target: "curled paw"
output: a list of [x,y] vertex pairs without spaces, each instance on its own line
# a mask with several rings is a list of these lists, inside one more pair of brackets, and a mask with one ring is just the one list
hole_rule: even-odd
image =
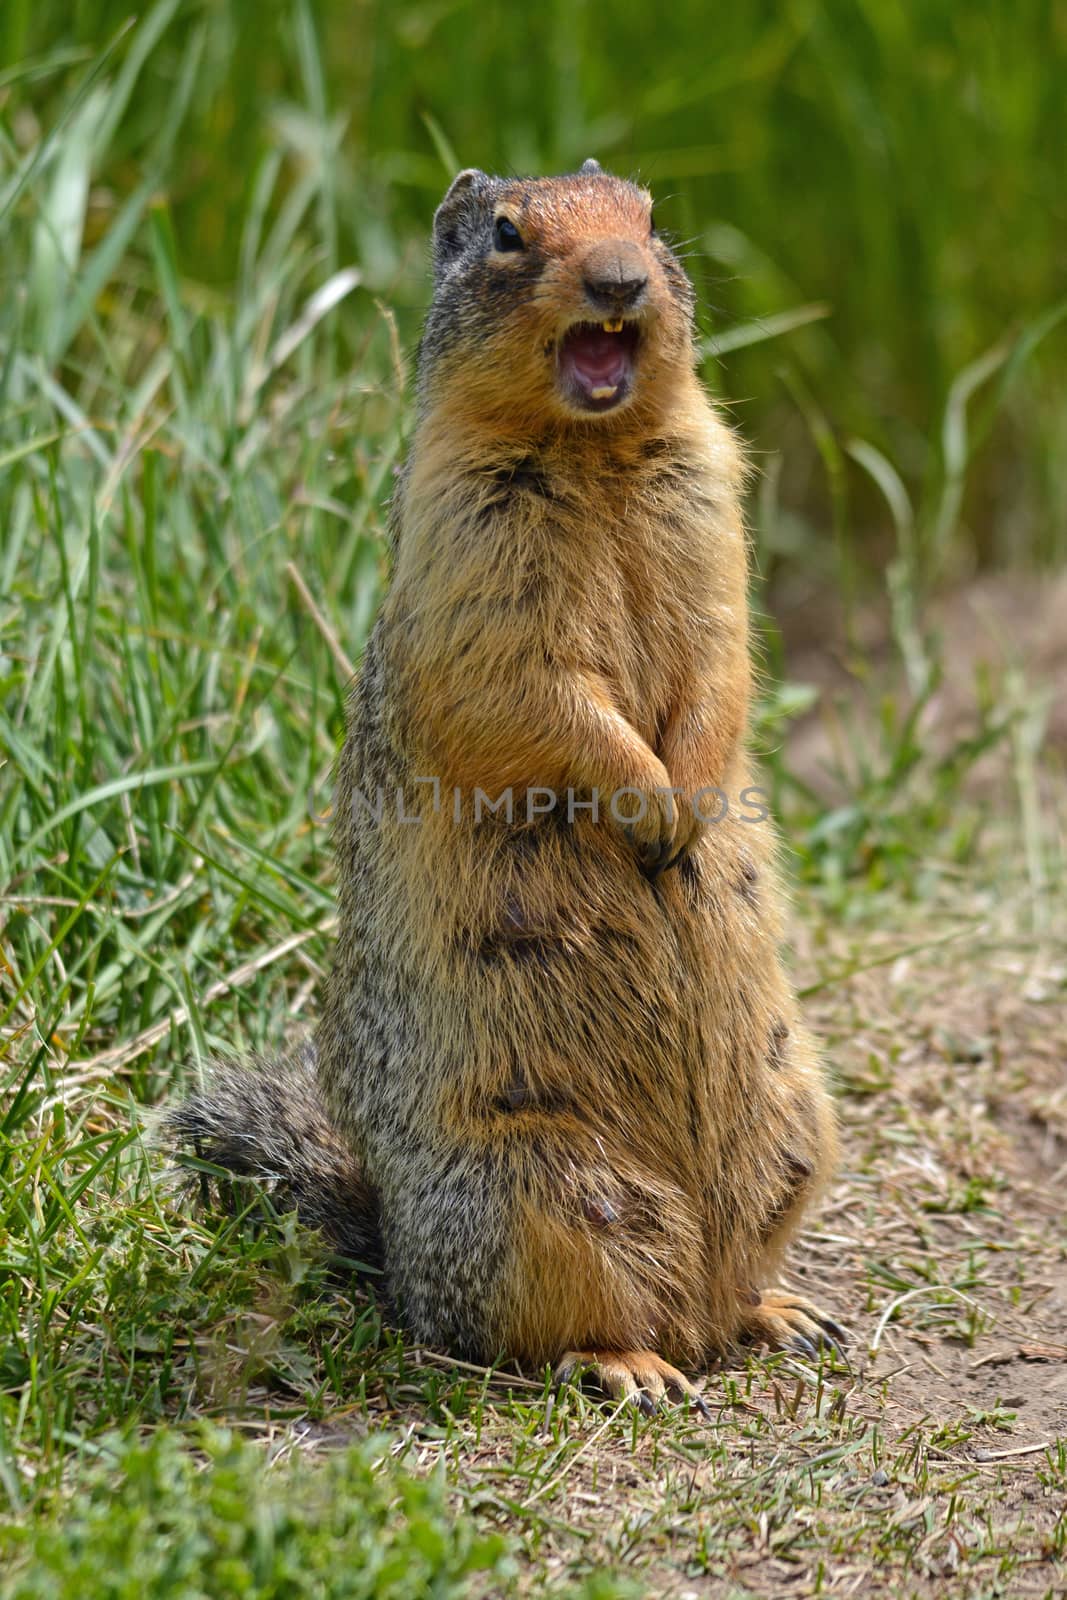
[[790,1351],[805,1356],[808,1360],[817,1359],[819,1350],[825,1349],[844,1358],[847,1337],[840,1325],[808,1300],[786,1293],[777,1291],[758,1295],[755,1304],[744,1306],[742,1339],[746,1344],[765,1345],[776,1351]]
[[611,814],[627,840],[641,868],[646,874],[654,875],[663,870],[683,840],[676,837],[680,818],[674,798],[670,792],[664,770],[663,781],[649,786],[633,785],[615,792],[611,799]]
[[692,1382],[653,1352],[646,1350],[621,1351],[584,1350],[566,1352],[555,1368],[555,1382],[560,1385],[588,1376],[609,1398],[628,1401],[644,1414],[650,1415],[661,1408],[665,1401],[691,1405],[703,1419],[710,1420],[710,1409]]
[[647,875],[654,881],[680,864],[691,851],[698,841],[703,830],[688,798],[676,794],[673,798],[675,810],[675,829],[669,847],[654,866],[647,870]]

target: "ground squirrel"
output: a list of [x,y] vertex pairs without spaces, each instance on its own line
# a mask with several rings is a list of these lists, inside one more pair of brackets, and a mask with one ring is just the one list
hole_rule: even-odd
[[303,1215],[359,1260],[382,1267],[392,1303],[412,1336],[484,1363],[503,1356],[565,1375],[587,1367],[607,1392],[648,1406],[695,1393],[686,1375],[743,1339],[803,1349],[842,1338],[836,1325],[808,1303],[763,1289],[836,1156],[835,1120],[814,1050],[779,959],[780,916],[772,831],[745,753],[750,675],[740,451],[696,377],[692,289],[678,258],[655,230],[649,193],[586,162],[577,174],[533,181],[460,172],[434,217],[434,293],[419,353],[417,429],[392,504],[393,577],[353,689],[336,797],[340,934],[314,1047],[259,1069],[223,1069],[208,1090],[170,1115],[171,1131],[225,1167],[282,1180]]

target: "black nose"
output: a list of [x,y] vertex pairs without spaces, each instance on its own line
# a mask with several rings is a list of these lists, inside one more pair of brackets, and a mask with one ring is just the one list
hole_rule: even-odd
[[632,309],[639,301],[647,288],[648,278],[646,274],[634,275],[624,270],[621,263],[616,263],[616,270],[600,270],[595,276],[587,274],[584,279],[584,286],[588,297],[596,309],[607,312]]

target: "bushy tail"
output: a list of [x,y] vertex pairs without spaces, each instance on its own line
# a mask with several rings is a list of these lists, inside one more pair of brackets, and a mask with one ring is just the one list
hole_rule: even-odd
[[380,1267],[382,1253],[376,1199],[353,1156],[329,1118],[316,1077],[314,1047],[309,1043],[293,1054],[248,1066],[219,1062],[206,1089],[168,1112],[160,1125],[163,1139],[180,1147],[192,1147],[201,1159],[264,1185],[285,1209],[297,1209],[304,1224],[322,1231],[331,1248],[348,1259],[373,1268]]

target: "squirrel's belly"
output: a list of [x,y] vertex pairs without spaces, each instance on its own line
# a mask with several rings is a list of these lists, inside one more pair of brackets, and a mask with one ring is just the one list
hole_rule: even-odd
[[379,1122],[393,1097],[398,1118],[417,1103],[420,1115],[442,1103],[452,1115],[531,1113],[575,1116],[623,1139],[637,1126],[676,1156],[680,1125],[695,1143],[729,1139],[772,1078],[773,1039],[789,1000],[774,951],[777,909],[755,870],[746,835],[705,836],[692,863],[652,884],[635,866],[624,839],[591,826],[545,826],[538,829],[464,828],[438,816],[420,825],[381,824],[367,848],[370,870],[358,907],[359,945],[375,954],[373,970],[364,965],[350,977],[352,994],[332,997],[348,1009],[357,1035],[367,1038],[367,1108]]

